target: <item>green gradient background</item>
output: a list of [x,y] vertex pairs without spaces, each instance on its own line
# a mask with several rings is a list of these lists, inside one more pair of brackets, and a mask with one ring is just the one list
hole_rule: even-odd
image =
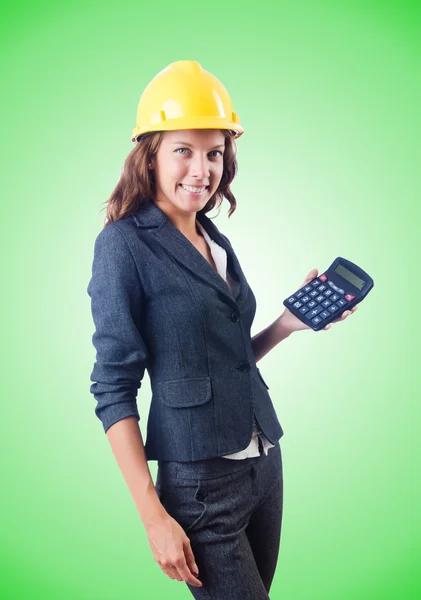
[[[222,81],[230,93],[246,133],[238,141],[239,173],[232,186],[239,208],[228,221],[228,201],[215,222],[232,241],[258,303],[253,335],[280,315],[283,299],[298,287],[312,267],[324,271],[338,254],[358,263],[374,277],[375,288],[353,316],[326,332],[300,331],[282,343],[259,363],[286,435],[282,439],[285,486],[284,524],[278,565],[270,600],[419,599],[421,583],[416,571],[420,561],[419,340],[420,113],[421,97],[420,15],[416,3],[352,2],[224,3],[113,3],[75,2],[60,5],[50,2],[22,3],[3,12],[1,43],[3,93],[1,117],[2,156],[3,326],[2,511],[0,596],[8,599],[107,600],[192,597],[184,584],[168,578],[154,561],[145,533],[94,409],[89,378],[96,355],[90,339],[93,331],[87,287],[91,271],[94,239],[103,226],[105,202],[116,183],[131,142],[139,95],[155,74],[174,60],[195,59]],[[146,374],[138,399],[144,438],[150,399],[150,384]],[[156,461],[149,465],[155,479]]]

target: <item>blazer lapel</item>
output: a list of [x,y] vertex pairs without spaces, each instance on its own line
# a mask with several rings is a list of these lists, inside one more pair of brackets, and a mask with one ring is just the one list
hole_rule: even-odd
[[216,288],[227,300],[240,306],[245,302],[248,290],[248,284],[239,262],[231,245],[219,231],[212,221],[203,213],[197,213],[197,218],[212,239],[227,251],[227,267],[230,273],[237,280],[238,286],[237,295],[234,297],[229,286],[188,239],[175,227],[165,213],[150,200],[143,208],[132,214],[137,226],[143,228],[147,228],[159,243],[180,263],[208,284]]

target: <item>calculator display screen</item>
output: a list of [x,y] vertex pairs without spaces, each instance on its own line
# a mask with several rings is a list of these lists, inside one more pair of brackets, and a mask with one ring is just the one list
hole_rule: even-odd
[[334,271],[340,275],[346,280],[348,281],[357,288],[361,290],[365,283],[366,282],[350,271],[345,267],[339,263]]

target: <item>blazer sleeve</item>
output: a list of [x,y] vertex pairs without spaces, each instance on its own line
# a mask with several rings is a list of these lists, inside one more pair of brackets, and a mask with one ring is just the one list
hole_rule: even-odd
[[95,327],[92,342],[96,350],[96,358],[90,380],[94,382],[89,389],[97,402],[95,413],[102,423],[105,433],[115,422],[132,415],[140,420],[136,399],[144,374],[148,357],[148,351],[139,329],[143,299],[141,282],[135,262],[124,236],[115,223],[111,223],[100,232],[95,241],[92,268],[92,275],[87,288],[87,292],[91,299],[91,311]]

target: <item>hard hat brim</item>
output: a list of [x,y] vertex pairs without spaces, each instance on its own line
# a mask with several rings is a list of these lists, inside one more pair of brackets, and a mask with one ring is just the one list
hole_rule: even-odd
[[153,133],[159,131],[170,131],[192,129],[209,129],[232,130],[234,138],[239,138],[244,132],[244,128],[238,123],[234,123],[226,118],[206,117],[191,117],[193,118],[180,117],[150,125],[139,126],[132,130],[132,141],[137,141],[140,137],[147,133]]

